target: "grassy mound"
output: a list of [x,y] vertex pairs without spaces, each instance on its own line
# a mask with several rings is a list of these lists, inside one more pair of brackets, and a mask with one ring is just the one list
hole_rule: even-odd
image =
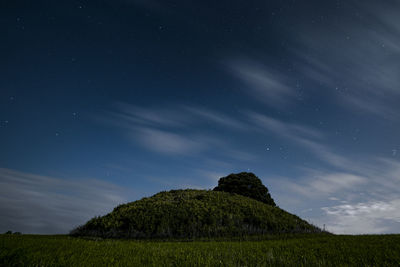
[[173,190],[168,192],[161,192],[151,197],[118,206],[110,213],[102,217],[95,217],[82,226],[71,231],[71,235],[78,236],[92,236],[108,238],[184,238],[209,237],[226,237],[286,233],[305,233],[320,232],[320,229],[293,215],[281,209],[244,196],[223,192],[200,190]]

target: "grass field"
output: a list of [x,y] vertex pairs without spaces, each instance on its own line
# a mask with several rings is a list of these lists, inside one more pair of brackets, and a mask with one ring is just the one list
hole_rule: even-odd
[[0,266],[400,266],[400,235],[339,236],[319,235],[302,236],[258,241],[211,241],[179,242],[112,240],[90,240],[61,236],[17,235],[0,235]]

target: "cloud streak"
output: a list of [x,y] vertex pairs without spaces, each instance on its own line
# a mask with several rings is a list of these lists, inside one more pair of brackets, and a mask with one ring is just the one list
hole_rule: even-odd
[[241,130],[245,131],[244,130],[248,129],[249,126],[245,123],[234,118],[220,113],[218,112],[207,109],[200,107],[185,107],[185,111],[186,110],[193,115],[197,116],[204,120],[208,122],[212,122],[223,127],[227,127],[232,129]]
[[4,232],[8,230],[19,231],[23,233],[52,234],[68,233],[73,228],[84,223],[89,219],[95,216],[104,214],[111,211],[116,205],[127,202],[127,191],[120,187],[110,183],[94,179],[82,180],[71,180],[39,175],[32,174],[9,169],[0,168],[0,212],[2,215],[0,222],[0,231]]
[[[399,3],[393,1],[390,5],[383,3],[377,4],[367,1],[361,5],[352,0],[345,4],[349,10],[357,10],[356,16],[344,13],[340,15],[344,18],[341,23],[335,20],[328,20],[319,24],[307,25],[303,24],[296,27],[296,33],[288,32],[291,36],[295,36],[291,50],[297,61],[297,69],[312,81],[319,87],[324,87],[337,98],[337,102],[343,104],[352,110],[362,110],[389,119],[399,119],[397,103],[400,99],[400,27],[400,20],[398,15],[392,12],[400,7]],[[369,22],[370,27],[366,27],[365,21]]]
[[252,123],[262,131],[268,131],[272,132],[277,135],[292,140],[290,141],[299,142],[304,138],[313,138],[320,139],[324,136],[317,130],[311,127],[293,123],[284,122],[262,114],[253,112],[247,112],[246,114],[249,118]]
[[[168,108],[144,108],[123,103],[117,103],[115,110],[109,112],[100,118],[96,117],[96,119],[110,125],[116,126],[123,130],[123,134],[132,142],[141,146],[146,149],[166,155],[177,156],[195,156],[206,153],[211,152],[215,155],[219,155],[228,158],[239,160],[251,160],[255,157],[245,151],[241,151],[224,136],[219,135],[215,129],[223,129],[225,133],[245,132],[249,130],[249,125],[244,121],[211,109],[197,106],[180,106]],[[209,125],[206,129],[201,131],[197,130],[205,125]]]
[[183,135],[159,130],[148,128],[139,128],[137,132],[133,135],[133,139],[137,141],[147,148],[151,149],[151,150],[167,154],[193,155],[202,151],[208,148],[209,144],[209,140],[201,136],[198,137],[192,136],[191,137]]
[[290,83],[291,79],[280,73],[272,69],[257,62],[248,60],[243,60],[239,61],[234,61],[227,65],[228,71],[235,77],[243,83],[242,89],[247,93],[256,99],[278,109],[284,108],[292,99],[295,95],[294,87]]

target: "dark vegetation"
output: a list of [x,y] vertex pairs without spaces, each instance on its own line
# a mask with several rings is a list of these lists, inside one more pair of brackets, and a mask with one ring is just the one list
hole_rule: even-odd
[[23,233],[19,232],[13,232],[9,230],[10,231],[8,231],[3,234],[8,235],[12,235],[12,234],[16,235],[20,235]]
[[206,242],[163,242],[107,239],[103,240],[88,240],[63,236],[4,235],[0,235],[0,266],[213,266],[338,266],[400,266],[400,235],[345,236],[318,234],[305,234],[288,238],[283,235],[277,239],[257,241],[233,242],[235,241],[223,242],[210,241]]
[[214,190],[176,190],[161,192],[151,197],[118,206],[110,213],[104,216],[91,219],[85,224],[71,231],[71,236],[80,236],[110,238],[127,238],[146,239],[175,238],[188,239],[201,238],[238,237],[243,238],[247,236],[289,233],[321,233],[320,229],[308,223],[300,218],[277,207],[268,190],[254,174],[242,172],[237,174],[232,174],[219,180],[218,185]]
[[275,202],[271,197],[267,188],[262,183],[260,179],[252,173],[243,172],[236,174],[231,174],[225,177],[220,178],[218,182],[218,186],[214,188],[214,191],[222,191],[232,193],[234,193],[255,199],[264,203],[272,206],[276,206]]
[[321,232],[320,229],[293,215],[281,209],[241,195],[224,192],[200,190],[174,190],[167,192],[161,192],[151,197],[118,206],[110,213],[102,217],[96,217],[71,232],[72,236],[93,236],[107,238],[173,238],[228,237],[285,233],[312,233]]

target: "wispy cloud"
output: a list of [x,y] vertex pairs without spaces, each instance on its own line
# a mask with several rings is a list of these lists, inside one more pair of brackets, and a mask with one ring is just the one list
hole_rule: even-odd
[[139,141],[140,144],[152,150],[168,154],[194,155],[208,148],[210,144],[210,140],[203,136],[191,136],[169,132],[148,128],[140,127],[134,134],[132,138],[135,141]]
[[278,138],[282,138],[306,149],[314,155],[316,159],[332,167],[335,167],[344,171],[349,171],[360,174],[363,174],[363,169],[367,168],[369,167],[359,162],[357,164],[353,161],[349,160],[348,157],[342,155],[336,152],[326,144],[330,142],[325,135],[320,131],[310,126],[287,122],[282,121],[259,113],[251,112],[246,113],[250,120],[257,129],[264,132],[269,132],[275,134]]
[[271,68],[254,61],[248,60],[241,60],[237,61],[233,61],[227,65],[230,72],[243,83],[243,90],[258,100],[262,101],[273,107],[281,109],[285,107],[292,99],[295,95],[295,86],[291,84],[291,79],[290,79],[281,73],[276,71]]
[[329,220],[331,220],[329,224],[329,230],[337,233],[348,234],[360,234],[373,233],[377,234],[382,233],[397,233],[399,228],[396,228],[396,224],[400,224],[400,199],[395,199],[390,201],[371,201],[362,203],[338,205],[339,206],[325,207],[322,208],[325,212]]
[[[359,4],[354,1],[349,1],[345,4],[352,10],[357,10],[356,15],[343,13],[344,18],[340,21],[334,20],[326,20],[319,24],[307,25],[298,25],[295,32],[289,32],[290,36],[295,36],[291,50],[297,59],[297,70],[301,72],[311,80],[315,81],[318,87],[331,88],[326,92],[331,92],[337,97],[338,101],[353,110],[363,110],[390,119],[399,119],[398,103],[400,99],[400,67],[399,63],[400,57],[400,18],[395,12],[400,6],[398,2],[391,1],[391,5],[383,3],[378,4],[368,1]],[[367,20],[369,26],[365,26]]]
[[233,117],[205,107],[197,106],[182,106],[180,105],[172,107],[142,107],[119,102],[115,104],[115,108],[113,111],[109,111],[106,117],[102,116],[100,119],[108,123],[126,127],[131,127],[131,125],[160,128],[185,128],[194,125],[204,123],[211,123],[216,126],[231,130],[246,130],[249,126],[244,122]]
[[116,120],[121,122],[125,122],[128,126],[135,125],[140,125],[158,127],[181,127],[186,125],[190,122],[190,117],[186,114],[177,109],[159,108],[145,108],[131,105],[124,103],[118,102],[120,103],[116,103],[116,111],[112,111],[111,113]]
[[314,138],[319,139],[323,138],[323,134],[314,128],[303,125],[281,121],[265,115],[259,113],[251,112],[247,112],[246,114],[250,119],[253,124],[263,131],[269,131],[279,136],[290,139],[291,141],[298,142],[304,138]]
[[94,179],[82,180],[72,180],[38,175],[2,168],[0,171],[0,212],[2,215],[0,222],[0,231],[4,232],[8,230],[19,231],[25,233],[54,234],[67,233],[75,227],[84,223],[92,217],[110,212],[116,205],[127,202],[127,190],[110,183]]
[[327,164],[345,170],[354,170],[354,164],[348,164],[350,163],[348,159],[349,158],[347,158],[332,151],[333,150],[326,145],[325,145],[320,142],[316,142],[316,141],[300,137],[295,139],[296,142],[310,151],[320,160]]
[[[116,108],[100,118],[96,117],[99,120],[122,129],[122,133],[132,141],[147,149],[164,154],[175,155],[196,156],[202,153],[213,151],[214,155],[220,155],[226,158],[233,158],[239,160],[249,160],[254,159],[254,156],[237,148],[223,136],[213,129],[218,128],[223,129],[224,133],[242,131],[246,131],[249,127],[247,123],[243,121],[217,111],[198,106],[179,106],[159,108],[146,108],[130,105],[123,103],[116,103]],[[205,124],[212,124],[212,127],[203,130]]]
[[188,112],[205,120],[222,126],[240,130],[244,130],[248,129],[248,125],[242,121],[240,121],[230,116],[228,116],[219,112],[213,111],[212,110],[201,107],[195,106],[197,107],[190,107],[188,106],[184,109],[188,111]]
[[[371,159],[362,165],[354,162],[348,157],[348,171],[339,173],[327,170],[314,170],[306,169],[304,173],[295,180],[284,178],[274,184],[282,195],[288,198],[294,198],[296,202],[285,201],[286,205],[293,205],[314,208],[314,215],[310,217],[314,221],[318,221],[320,225],[326,224],[329,230],[335,233],[350,234],[381,233],[392,233],[400,231],[400,201],[399,197],[400,193],[400,163],[396,161],[385,159]],[[332,201],[341,203],[332,205]],[[355,170],[350,170],[353,164]],[[363,170],[362,166],[367,166]]]
[[[345,169],[349,166],[347,159],[334,152],[327,146],[321,142],[326,142],[326,139],[321,132],[309,126],[286,122],[281,121],[262,114],[252,112],[248,112],[247,115],[256,127],[260,130],[264,132],[266,131],[275,134],[278,138],[283,138],[293,143],[301,146],[305,148],[316,156],[318,160],[321,160],[329,165]],[[351,168],[355,167],[353,164]]]
[[265,132],[269,132],[275,134],[278,138],[282,138],[306,149],[314,155],[317,160],[321,161],[330,167],[334,167],[343,171],[350,172],[361,175],[365,172],[362,171],[369,167],[365,164],[351,160],[346,156],[344,156],[332,150],[332,148],[325,144],[329,143],[329,141],[323,133],[312,127],[305,125],[282,121],[259,113],[251,112],[247,112],[246,114],[252,123],[253,126],[260,131]]
[[323,172],[319,171],[317,172],[309,172],[306,179],[302,181],[303,185],[297,184],[291,186],[294,190],[299,192],[305,196],[305,197],[326,196],[333,193],[335,194],[342,190],[347,190],[352,189],[358,186],[367,182],[367,180],[363,177],[347,173],[343,173]]

